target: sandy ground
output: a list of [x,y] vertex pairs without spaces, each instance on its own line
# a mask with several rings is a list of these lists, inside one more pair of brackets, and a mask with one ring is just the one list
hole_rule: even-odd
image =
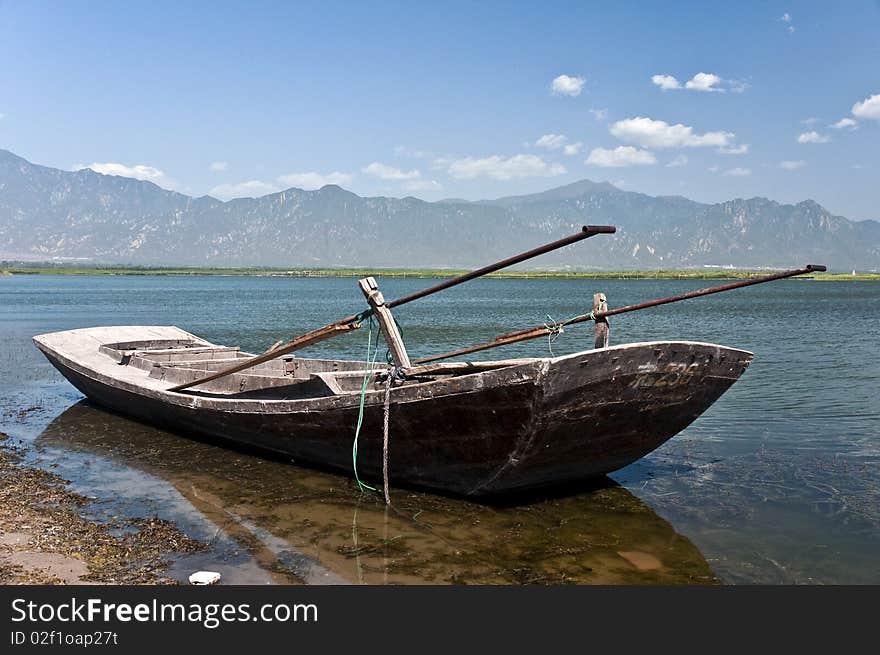
[[0,433],[0,584],[176,584],[163,574],[171,556],[203,550],[206,545],[185,535],[172,523],[158,519],[125,519],[110,523],[98,523],[87,516],[89,499],[68,490],[68,481],[53,473],[24,465],[22,450],[13,444],[7,434]]

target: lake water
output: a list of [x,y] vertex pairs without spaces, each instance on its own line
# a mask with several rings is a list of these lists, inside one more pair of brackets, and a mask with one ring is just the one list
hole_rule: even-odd
[[[611,318],[611,343],[660,339],[686,339],[714,342],[755,352],[755,361],[742,378],[694,424],[643,460],[612,475],[604,484],[508,506],[491,506],[407,490],[393,489],[394,508],[388,511],[375,496],[360,494],[350,479],[193,441],[120,418],[86,404],[29,342],[33,334],[96,325],[172,324],[215,342],[255,351],[363,308],[354,278],[0,276],[0,430],[34,445],[29,459],[70,479],[75,490],[95,498],[90,511],[98,515],[154,515],[175,520],[188,532],[211,542],[211,550],[174,563],[172,573],[183,579],[198,566],[221,571],[228,582],[475,583],[670,583],[693,582],[762,583],[880,583],[880,283],[795,280],[772,283]],[[522,280],[481,279],[395,310],[410,353],[416,358],[484,341],[502,333],[576,315],[590,309],[593,291],[605,291],[610,308],[709,286],[712,282],[657,280]],[[591,348],[592,325],[570,328],[553,343],[537,340],[475,355],[473,359],[560,354]],[[364,357],[366,330],[323,343],[302,354]],[[424,279],[379,279],[386,298],[396,298],[434,283]]]

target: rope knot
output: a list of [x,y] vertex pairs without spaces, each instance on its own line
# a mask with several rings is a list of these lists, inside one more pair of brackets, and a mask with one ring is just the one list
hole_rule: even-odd
[[372,319],[373,313],[373,309],[368,309],[356,314],[352,323],[353,324],[360,325],[364,320],[368,319]]
[[564,322],[557,322],[547,313],[547,318],[548,322],[544,324],[545,329],[549,335],[556,335],[560,334],[564,332]]
[[401,382],[406,379],[405,368],[397,366],[392,366],[388,371],[388,377],[394,382]]
[[555,356],[552,349],[552,344],[564,331],[565,322],[557,322],[547,313],[547,321],[544,325],[548,335],[548,349],[551,356]]

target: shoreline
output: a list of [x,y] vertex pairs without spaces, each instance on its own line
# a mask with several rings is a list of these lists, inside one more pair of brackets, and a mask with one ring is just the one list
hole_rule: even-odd
[[173,523],[156,517],[119,519],[105,523],[89,518],[87,508],[92,499],[68,490],[69,481],[50,471],[27,465],[24,461],[26,446],[14,445],[10,436],[0,431],[0,585],[25,584],[178,584],[177,580],[168,577],[165,572],[173,557],[205,550],[205,544],[184,534]]
[[[467,269],[441,269],[325,268],[309,269],[181,267],[149,267],[18,265],[0,268],[0,276],[31,275],[100,276],[222,276],[251,277],[346,277],[359,278],[369,276],[379,276],[393,278],[450,278],[466,273]],[[520,270],[500,271],[483,276],[488,278],[505,279],[653,279],[708,280],[743,279],[753,278],[783,270],[767,268],[762,270],[746,269],[677,270],[587,271]],[[842,273],[828,272],[803,275],[793,279],[811,279],[823,281],[880,281],[880,273]]]

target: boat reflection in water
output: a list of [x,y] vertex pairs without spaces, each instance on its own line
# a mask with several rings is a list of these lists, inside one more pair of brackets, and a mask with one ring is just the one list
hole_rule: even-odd
[[60,474],[72,480],[76,487],[100,498],[109,498],[107,512],[152,513],[177,521],[183,530],[210,542],[209,551],[174,562],[169,573],[183,579],[196,567],[221,571],[226,582],[417,584],[520,584],[524,583],[637,584],[715,583],[717,579],[696,546],[627,490],[606,478],[604,487],[568,491],[566,496],[521,498],[505,506],[492,506],[402,489],[392,489],[393,508],[387,509],[377,495],[360,493],[354,480],[188,439],[103,411],[83,400],[57,417],[37,440],[37,446],[50,454]]

